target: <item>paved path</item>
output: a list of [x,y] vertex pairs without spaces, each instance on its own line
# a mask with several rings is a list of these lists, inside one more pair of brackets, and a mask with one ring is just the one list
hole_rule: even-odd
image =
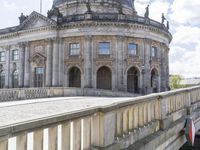
[[122,101],[125,101],[132,98],[121,98],[91,97],[70,97],[62,98],[64,97],[60,98],[52,98],[44,99],[28,100],[24,101],[10,102],[0,103],[0,127],[13,124],[40,118],[47,117],[64,113],[71,112],[88,108],[90,108],[98,106],[108,105],[114,103]]

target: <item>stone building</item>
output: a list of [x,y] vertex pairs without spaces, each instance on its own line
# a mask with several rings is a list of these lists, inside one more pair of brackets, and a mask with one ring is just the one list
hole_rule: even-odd
[[34,11],[28,17],[22,14],[19,18],[20,22],[18,26],[8,28],[0,30],[0,88],[44,87],[77,87],[88,88],[107,89],[117,91],[125,91],[145,94],[155,92],[166,91],[169,86],[169,61],[168,57],[169,53],[169,47],[172,37],[168,30],[168,25],[166,26],[162,23],[152,20],[148,16],[148,12],[146,12],[145,17],[138,16],[134,6],[134,1],[130,0],[93,0],[89,1],[83,0],[54,0],[52,8],[48,13],[47,17]]

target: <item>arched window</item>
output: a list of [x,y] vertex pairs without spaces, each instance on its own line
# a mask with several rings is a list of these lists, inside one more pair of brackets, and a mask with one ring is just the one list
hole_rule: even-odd
[[159,81],[158,77],[159,79],[158,71],[155,69],[154,68],[151,72],[151,87],[154,93],[157,93],[159,88]]
[[139,78],[140,74],[139,70],[135,67],[133,67],[129,69],[127,73],[127,91],[130,92],[135,93],[139,93]]
[[12,82],[13,88],[18,88],[18,82],[19,74],[18,70],[15,70],[12,75]]
[[81,73],[80,69],[76,67],[72,67],[69,71],[69,87],[76,87],[80,88],[81,86]]
[[112,90],[112,71],[110,70],[111,69],[105,66],[104,66],[100,68],[99,68],[97,72],[97,89],[99,89]]
[[2,71],[0,73],[0,88],[4,88],[5,84],[5,73],[6,72]]

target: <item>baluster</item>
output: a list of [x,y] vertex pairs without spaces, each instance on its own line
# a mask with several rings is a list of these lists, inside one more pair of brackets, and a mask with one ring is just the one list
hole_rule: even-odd
[[20,134],[22,135],[18,135],[16,138],[16,150],[27,150],[27,134]]
[[87,150],[91,149],[91,117],[86,117],[88,118],[84,118],[83,129],[83,150]]
[[33,150],[43,150],[43,129],[42,129],[35,131],[33,134]]
[[81,148],[81,120],[80,119],[78,120],[73,121],[73,150],[80,150]]
[[117,118],[116,131],[116,136],[119,137],[122,135],[122,128],[123,130],[122,124],[123,120],[122,115],[122,110],[120,109],[121,110],[117,110],[117,116],[116,120]]
[[3,140],[1,141],[0,142],[0,150],[8,150],[8,140]]
[[133,130],[133,119],[134,119],[133,115],[134,113],[133,112],[134,110],[132,106],[129,108],[129,116],[128,114],[129,118],[129,131]]
[[143,119],[144,124],[147,124],[147,109],[146,104],[144,104],[143,109],[144,109],[143,114],[143,115],[144,121]]
[[128,120],[129,122],[128,118],[129,120],[128,113],[128,108],[126,108],[125,110],[124,108],[123,115],[123,133],[126,134],[128,133]]
[[151,122],[151,103],[148,103],[147,106],[147,110],[148,116],[147,114],[148,118],[148,123]]
[[143,125],[143,119],[144,121],[143,116],[143,105],[141,103],[138,107],[139,111],[139,126],[142,127]]
[[51,150],[57,150],[57,143],[58,129],[57,125],[55,126],[53,126],[48,129],[48,145],[49,145],[48,149]]
[[138,111],[138,106],[134,106],[134,129],[137,128],[138,128],[139,120],[139,111],[138,113],[139,109]]
[[61,140],[62,144],[61,147],[62,145],[62,150],[70,150],[70,122],[65,122],[67,123],[63,123],[61,127],[63,127],[61,129],[62,139]]

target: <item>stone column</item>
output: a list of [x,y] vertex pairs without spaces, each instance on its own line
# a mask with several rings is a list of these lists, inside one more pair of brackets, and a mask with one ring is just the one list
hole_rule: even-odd
[[59,42],[59,86],[64,86],[64,48],[63,39],[60,39]]
[[19,66],[19,86],[20,88],[24,87],[24,64],[25,50],[25,45],[22,43],[20,43],[19,46],[20,47],[19,52],[20,56],[19,54],[20,59]]
[[170,90],[170,86],[169,83],[170,85],[169,81],[170,83],[169,78],[169,50],[171,50],[167,47],[165,51],[166,51],[165,55],[166,54],[165,58],[166,56],[166,87],[167,89],[165,90]]
[[84,41],[84,83],[83,83],[85,88],[91,88],[92,86],[92,69],[93,71],[92,66],[93,68],[92,63],[92,36],[88,35],[89,36],[85,36]]
[[47,54],[46,69],[46,83],[45,81],[46,87],[51,87],[52,85],[52,57],[53,45],[53,41],[51,39],[48,39],[47,43],[48,41],[47,48]]
[[161,91],[161,92],[166,90],[166,71],[167,67],[166,60],[167,59],[166,56],[166,52],[163,44],[161,44],[161,89],[160,87]]
[[59,46],[58,42],[59,42],[58,38],[56,38],[53,43],[53,71],[52,69],[53,73],[52,80],[52,85],[55,87],[59,86]]
[[144,61],[144,81],[142,82],[146,83],[144,85],[144,94],[152,93],[151,92],[151,79],[150,75],[151,77],[150,69],[151,71],[150,57],[151,45],[151,41],[147,39],[144,39],[144,59],[143,57]]
[[125,38],[121,36],[119,36],[115,39],[117,40],[116,44],[115,48],[116,46],[116,62],[117,78],[117,88],[119,91],[123,91],[124,90],[123,87],[123,71],[124,73],[123,67],[124,69],[123,65],[123,61],[124,47]]
[[26,87],[30,87],[30,59],[29,61],[30,57],[30,43],[26,43],[25,46],[25,60],[24,75],[24,86]]
[[6,48],[6,61],[5,74],[5,88],[9,88],[9,84],[10,70],[10,46],[6,46],[5,50]]

